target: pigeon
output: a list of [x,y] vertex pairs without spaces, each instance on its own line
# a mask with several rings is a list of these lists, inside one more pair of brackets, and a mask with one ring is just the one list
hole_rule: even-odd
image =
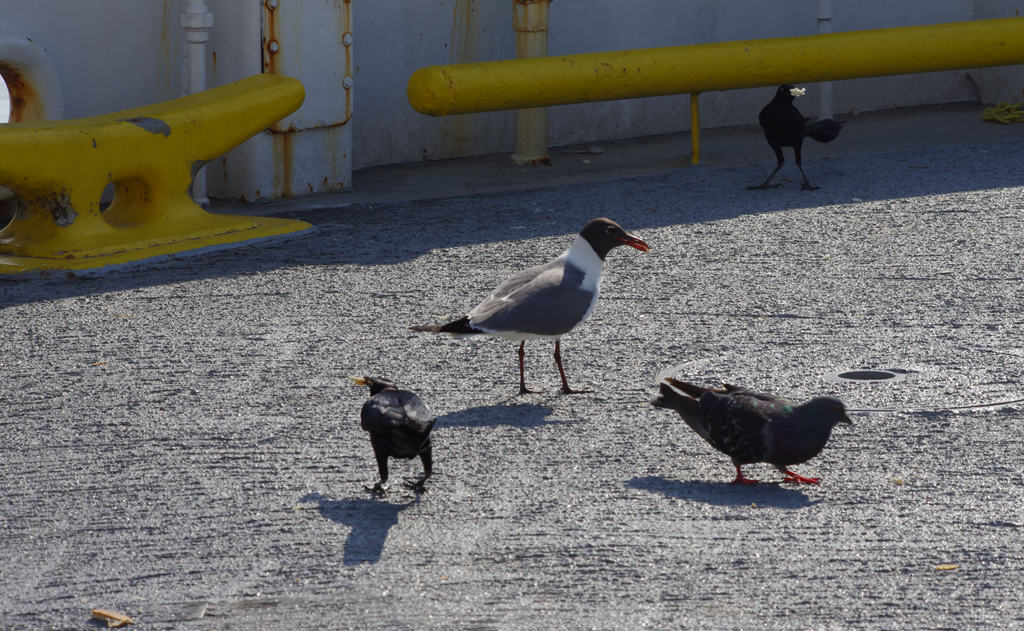
[[802,168],[801,150],[804,137],[809,137],[824,143],[834,140],[845,123],[829,119],[823,119],[808,123],[793,103],[795,97],[804,94],[806,89],[787,84],[779,86],[773,99],[759,112],[759,122],[768,143],[774,152],[777,159],[777,166],[762,184],[748,187],[748,189],[774,188],[768,184],[782,166],[784,162],[782,147],[786,146],[794,148],[795,160],[803,178],[801,190],[816,190],[821,187],[811,186]]
[[380,479],[374,485],[364,487],[373,493],[385,494],[388,489],[388,457],[408,459],[418,456],[422,461],[424,472],[421,477],[404,481],[404,487],[418,491],[425,491],[424,483],[432,475],[432,454],[430,434],[435,422],[433,415],[417,395],[411,392],[399,389],[393,381],[383,378],[349,377],[356,385],[369,387],[371,396],[362,407],[360,415],[362,428],[368,432],[377,462]]
[[821,452],[829,438],[833,427],[839,423],[852,424],[842,402],[832,397],[818,397],[799,405],[774,395],[755,392],[735,385],[725,384],[722,389],[710,389],[666,377],[660,384],[660,393],[649,402],[656,407],[674,409],[692,429],[714,448],[731,457],[736,470],[735,484],[752,484],[757,482],[742,475],[741,465],[759,462],[773,464],[785,477],[783,481],[818,485],[820,479],[803,477],[789,470],[788,466],[806,462]]
[[608,218],[597,218],[586,224],[567,251],[551,261],[516,273],[499,285],[490,296],[464,316],[442,325],[411,326],[411,330],[435,333],[445,333],[457,336],[484,334],[520,342],[518,351],[520,384],[520,394],[536,392],[526,388],[524,370],[525,344],[526,339],[555,339],[554,358],[560,375],[563,394],[575,394],[589,391],[570,389],[563,367],[560,350],[560,337],[585,321],[593,309],[598,297],[604,260],[610,250],[625,244],[646,253],[650,248],[646,242],[625,232],[619,224]]

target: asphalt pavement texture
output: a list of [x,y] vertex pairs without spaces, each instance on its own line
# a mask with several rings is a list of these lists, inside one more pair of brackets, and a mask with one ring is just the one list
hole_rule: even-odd
[[[295,238],[117,270],[97,277],[0,280],[0,629],[100,629],[89,610],[100,607],[130,615],[139,629],[967,629],[1024,627],[1024,125],[995,127],[972,118],[978,134],[950,143],[942,129],[912,127],[913,146],[877,145],[845,154],[843,142],[863,142],[869,131],[851,121],[832,145],[807,144],[803,167],[819,191],[802,191],[788,148],[782,188],[749,191],[775,164],[757,129],[747,129],[736,161],[453,197],[393,201],[339,196],[272,207],[316,226]],[[616,248],[606,262],[601,297],[589,321],[561,340],[569,383],[593,393],[562,395],[549,341],[527,342],[527,384],[545,392],[518,396],[515,342],[490,339],[455,339],[407,330],[463,315],[512,271],[545,261],[567,248],[584,222],[608,216],[651,244],[650,253]],[[730,460],[701,441],[674,413],[649,406],[660,373],[710,386],[726,381],[799,399],[835,395],[852,408],[853,426],[838,426],[822,455],[793,470],[822,479],[819,486],[786,484],[768,464],[745,467],[757,486],[733,486]],[[351,384],[347,375],[387,376],[419,394],[439,417],[433,434],[435,474],[421,495],[395,486],[381,499],[363,489],[377,478],[371,447],[357,417],[368,390]],[[837,372],[888,368],[894,378],[878,382],[836,379]],[[394,482],[421,472],[416,461],[391,461]],[[562,165],[589,165],[602,155],[566,153]]]

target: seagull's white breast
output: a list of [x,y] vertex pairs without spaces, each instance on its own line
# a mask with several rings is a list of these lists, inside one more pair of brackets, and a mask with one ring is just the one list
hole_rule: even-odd
[[592,292],[591,302],[586,312],[580,320],[580,324],[588,319],[598,299],[603,268],[603,261],[596,253],[588,241],[581,236],[577,236],[571,247],[565,254],[567,263],[583,271],[584,275],[580,286],[583,290]]

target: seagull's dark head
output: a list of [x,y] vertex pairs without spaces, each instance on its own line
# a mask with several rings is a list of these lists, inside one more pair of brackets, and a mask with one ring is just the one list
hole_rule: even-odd
[[648,244],[640,238],[630,235],[616,222],[607,218],[597,218],[592,220],[581,230],[580,234],[591,246],[597,255],[603,260],[612,248],[622,245],[628,245],[646,253],[650,248]]
[[371,395],[372,396],[386,390],[397,390],[397,383],[385,378],[361,377],[350,376],[350,378],[355,385],[364,386],[369,386]]
[[821,423],[826,424],[830,427],[834,426],[839,423],[852,424],[851,419],[847,416],[845,405],[838,399],[831,397],[817,397],[807,402],[803,407],[808,416],[818,419]]

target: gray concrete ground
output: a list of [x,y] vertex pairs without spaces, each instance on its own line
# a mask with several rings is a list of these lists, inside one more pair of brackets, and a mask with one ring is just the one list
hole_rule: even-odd
[[[832,146],[809,145],[804,166],[821,191],[801,192],[791,163],[783,189],[746,191],[772,168],[771,153],[752,127],[706,134],[707,165],[689,168],[685,137],[617,143],[594,155],[556,151],[552,170],[511,169],[501,158],[374,170],[358,174],[353,194],[257,208],[310,220],[317,229],[288,241],[168,261],[98,277],[0,281],[0,629],[95,628],[88,611],[99,606],[132,615],[142,629],[415,628],[975,629],[1024,627],[1024,404],[980,406],[1023,398],[1024,126],[983,125],[974,106],[855,117]],[[495,340],[457,340],[414,333],[405,327],[463,314],[508,273],[561,252],[587,219],[610,215],[652,245],[651,253],[617,250],[608,257],[602,298],[589,322],[562,341],[570,381],[594,393],[560,396],[549,342],[528,343],[527,379],[545,393],[517,397],[514,344]],[[858,409],[821,456],[795,470],[823,478],[820,487],[784,485],[766,464],[747,468],[759,486],[733,488],[731,466],[670,413],[647,405],[663,370],[706,385],[726,380],[801,398],[830,392]],[[376,477],[371,450],[356,418],[366,390],[349,385],[348,374],[387,375],[421,394],[439,416],[435,434],[436,475],[420,497],[401,490],[374,500],[361,487]],[[909,370],[903,381],[874,384],[830,381],[834,371],[867,367]],[[419,472],[419,463],[395,463],[396,478]]]

